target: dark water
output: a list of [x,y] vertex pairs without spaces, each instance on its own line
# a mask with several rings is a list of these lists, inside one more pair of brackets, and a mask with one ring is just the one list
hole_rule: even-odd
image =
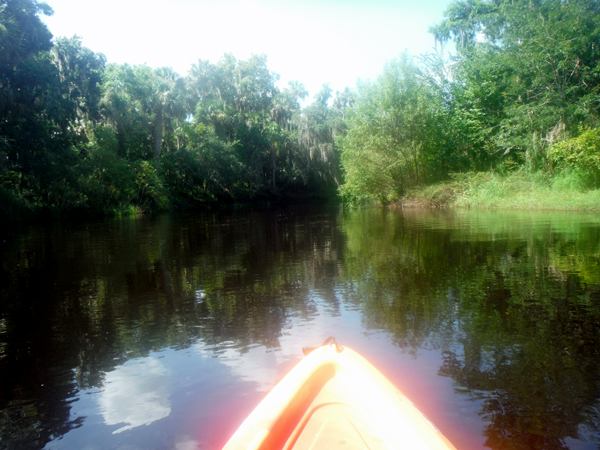
[[28,228],[0,238],[0,447],[8,449],[219,449],[266,392],[301,358],[301,347],[319,345],[329,334],[363,354],[408,395],[456,446],[463,449],[596,449],[600,443],[600,220],[597,216],[549,213],[358,210],[300,207],[271,212],[129,218]]

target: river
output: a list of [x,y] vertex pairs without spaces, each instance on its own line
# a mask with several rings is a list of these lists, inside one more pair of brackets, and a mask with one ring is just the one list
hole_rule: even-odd
[[449,210],[342,209],[336,206],[293,206],[275,211],[235,212],[127,217],[26,227],[4,233],[0,243],[0,449],[114,449],[219,450],[249,412],[302,356],[301,347],[318,345],[329,336],[359,352],[380,369],[460,449],[597,449],[600,445],[600,216],[568,213]]

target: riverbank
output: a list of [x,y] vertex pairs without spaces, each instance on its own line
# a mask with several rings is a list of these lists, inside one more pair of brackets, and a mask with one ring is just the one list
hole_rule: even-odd
[[505,175],[492,172],[485,173],[471,173],[455,175],[452,180],[415,188],[392,206],[401,208],[420,207],[442,208],[447,207],[459,207],[495,209],[542,210],[556,210],[590,212],[600,212],[600,189],[586,189],[577,176],[564,175],[552,177],[546,174],[531,174],[520,172]]
[[224,198],[216,200],[191,204],[180,203],[168,199],[159,207],[152,205],[145,207],[133,204],[124,204],[102,210],[82,207],[70,209],[33,204],[0,187],[0,228],[9,227],[16,227],[26,224],[44,223],[57,220],[87,220],[105,217],[119,217],[141,215],[153,215],[161,213],[181,213],[207,211],[228,211],[267,210],[292,205],[337,203],[341,201],[337,195],[335,188],[321,189],[287,189],[283,188],[277,191],[264,190],[251,197],[244,197],[236,201]]

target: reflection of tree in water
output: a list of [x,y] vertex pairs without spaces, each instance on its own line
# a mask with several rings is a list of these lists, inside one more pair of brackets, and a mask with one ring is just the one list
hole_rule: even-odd
[[[2,326],[0,337],[0,380],[0,441],[9,448],[41,448],[54,436],[59,436],[80,425],[83,418],[70,419],[70,404],[77,389],[69,364],[76,358],[77,352],[70,354],[71,361],[54,365],[51,359],[70,350],[70,332],[82,326],[81,322],[67,320],[65,326],[67,333],[60,339],[53,339],[54,328],[58,326],[53,305],[57,300],[52,291],[54,283],[61,285],[66,304],[77,290],[59,277],[56,257],[49,245],[35,247],[26,239],[17,253],[13,272],[6,270],[9,261],[3,258],[4,270],[0,271],[0,315]],[[35,299],[35,303],[26,299]]]
[[[231,339],[242,346],[258,343],[270,348],[279,346],[279,341],[288,320],[293,315],[309,321],[316,312],[315,302],[308,297],[309,290],[320,289],[333,291],[335,278],[341,253],[341,245],[334,221],[328,220],[315,221],[314,217],[282,217],[275,214],[250,215],[251,227],[247,226],[250,236],[242,240],[245,246],[245,253],[233,264],[221,264],[214,261],[202,261],[196,266],[202,269],[191,284],[202,285],[204,289],[200,310],[207,317],[211,318],[202,329],[202,339],[211,345]],[[231,241],[226,235],[224,241]],[[332,298],[330,293],[324,299]],[[225,271],[220,267],[228,267]]]
[[[365,326],[390,331],[399,346],[415,353],[420,348],[438,348],[445,360],[438,374],[454,379],[457,391],[483,401],[482,415],[489,423],[485,432],[488,447],[500,449],[559,449],[567,447],[563,439],[570,437],[591,441],[598,438],[582,434],[582,426],[597,433],[600,418],[597,406],[600,402],[600,284],[583,281],[581,276],[595,271],[582,262],[587,260],[593,265],[600,253],[600,243],[586,225],[582,234],[558,230],[549,224],[541,229],[497,233],[489,232],[499,225],[492,214],[485,233],[446,225],[442,232],[433,220],[430,227],[412,226],[423,218],[417,214],[394,215],[383,211],[378,218],[371,214],[367,223],[358,213],[345,224],[348,240],[346,255],[348,275],[357,284],[354,301],[362,303]],[[578,273],[571,272],[574,258],[565,258],[565,252],[577,251]],[[452,220],[453,214],[439,214],[438,221]]]
[[306,300],[309,290],[319,287],[325,300],[334,297],[326,289],[332,289],[337,273],[343,245],[336,227],[336,213],[313,214],[308,209],[305,214],[243,213],[226,216],[112,220],[68,228],[36,229],[14,241],[14,247],[2,253],[3,265],[0,271],[0,296],[8,301],[0,303],[0,411],[1,441],[16,448],[40,448],[83,422],[84,418],[70,419],[70,403],[81,389],[102,386],[104,374],[131,358],[146,356],[152,351],[167,347],[184,348],[200,341],[212,346],[215,353],[224,342],[231,343],[242,352],[255,343],[276,349],[290,317],[312,320],[316,312],[315,301]]
[[[540,306],[510,307],[509,314],[515,316],[511,327],[496,328],[497,332],[485,333],[471,328],[475,321],[465,320],[462,326],[468,339],[462,341],[463,353],[444,351],[444,364],[440,370],[440,375],[449,376],[460,386],[470,390],[487,392],[482,413],[490,423],[486,431],[490,448],[516,448],[531,449],[564,448],[564,437],[579,438],[579,426],[589,422],[598,423],[598,414],[590,409],[600,397],[598,357],[600,341],[598,333],[598,312],[577,303],[578,298],[553,298],[551,309]],[[494,318],[486,323],[480,322],[479,326],[494,328]],[[508,344],[509,332],[513,342]]]
[[215,353],[225,346],[243,352],[257,344],[276,349],[291,320],[313,320],[318,304],[326,304],[327,314],[338,314],[342,306],[360,308],[366,327],[387,330],[400,347],[416,352],[421,348],[439,348],[447,358],[439,373],[453,378],[457,388],[484,400],[483,414],[488,420],[488,445],[493,448],[561,448],[564,438],[599,429],[598,352],[600,345],[600,293],[596,264],[600,250],[593,226],[569,229],[551,223],[534,229],[509,228],[493,214],[464,225],[456,213],[402,214],[380,210],[348,212],[343,214],[288,213],[256,213],[221,216],[112,220],[62,229],[34,230],[11,242],[14,248],[3,250],[0,278],[0,305],[1,441],[36,449],[82,422],[70,417],[69,399],[76,398],[77,391],[102,385],[104,375],[127,360],[167,347],[184,348],[202,341]]

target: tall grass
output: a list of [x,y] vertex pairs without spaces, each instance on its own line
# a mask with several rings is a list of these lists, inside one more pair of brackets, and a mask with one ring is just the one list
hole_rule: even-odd
[[551,176],[545,172],[531,173],[524,171],[520,171],[507,174],[501,174],[492,172],[459,174],[454,176],[451,182],[437,184],[414,191],[409,195],[409,201],[425,203],[434,206],[452,206],[495,209],[507,209],[593,211],[600,211],[600,189],[591,188],[585,177],[575,171],[565,171]]

